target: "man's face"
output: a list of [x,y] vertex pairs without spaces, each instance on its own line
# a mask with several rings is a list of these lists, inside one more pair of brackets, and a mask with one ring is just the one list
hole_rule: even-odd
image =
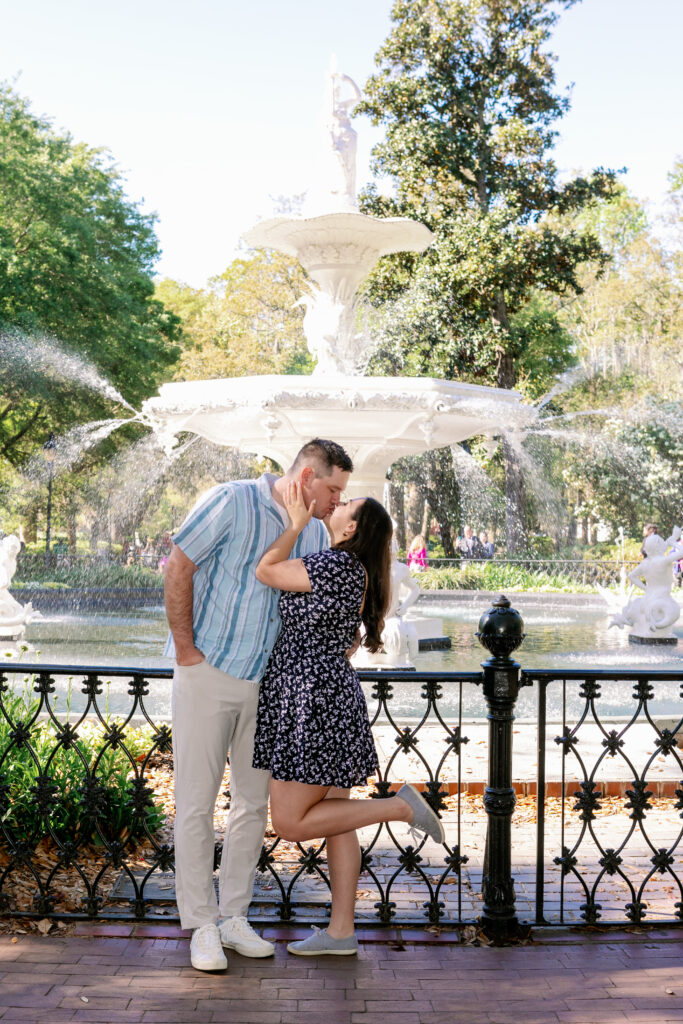
[[306,506],[309,507],[314,498],[316,503],[313,517],[320,519],[327,517],[341,501],[342,493],[347,485],[350,473],[334,466],[330,475],[317,477],[314,470],[310,467],[305,467],[301,473],[302,490]]

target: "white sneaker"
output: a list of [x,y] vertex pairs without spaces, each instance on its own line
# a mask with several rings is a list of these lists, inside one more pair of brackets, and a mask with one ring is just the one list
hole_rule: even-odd
[[243,956],[258,958],[274,955],[275,946],[257,934],[244,916],[236,916],[225,919],[219,923],[220,940],[223,946],[234,950]]
[[229,963],[223,951],[219,929],[215,924],[207,924],[193,930],[190,945],[191,964],[194,969],[206,971],[216,971],[226,969]]

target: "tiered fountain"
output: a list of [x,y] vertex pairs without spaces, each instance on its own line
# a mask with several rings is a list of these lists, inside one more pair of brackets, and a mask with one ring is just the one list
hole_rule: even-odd
[[243,236],[249,245],[275,248],[299,259],[311,281],[304,322],[307,343],[317,362],[313,376],[263,376],[165,384],[157,397],[144,402],[143,416],[171,448],[178,434],[188,431],[243,452],[269,457],[286,469],[303,443],[320,434],[343,443],[356,465],[349,488],[349,496],[372,495],[382,501],[387,470],[395,460],[482,434],[499,435],[503,426],[522,428],[535,414],[515,392],[428,378],[388,378],[363,376],[370,349],[369,339],[357,330],[356,288],[382,255],[404,251],[422,252],[434,238],[426,226],[406,218],[379,219],[359,213],[355,192],[356,134],[349,120],[349,110],[361,95],[352,80],[332,69],[328,76],[323,169],[302,217],[280,217],[259,223]]
[[[332,68],[327,79],[326,119],[320,171],[302,217],[278,217],[258,224],[243,236],[250,246],[274,248],[300,260],[311,282],[305,301],[304,333],[317,365],[312,376],[264,376],[165,384],[157,397],[144,403],[142,414],[170,450],[177,435],[188,430],[216,443],[270,458],[286,469],[304,443],[319,434],[337,440],[350,453],[355,467],[348,490],[350,496],[369,495],[383,501],[387,470],[396,459],[452,444],[472,436],[522,428],[535,417],[535,411],[521,404],[519,393],[437,379],[373,377],[362,375],[370,354],[371,342],[358,328],[356,289],[383,255],[404,251],[422,252],[434,238],[425,225],[406,218],[376,218],[359,213],[355,192],[356,138],[348,113],[361,96],[353,80]],[[392,614],[388,621],[384,655],[365,655],[363,663],[384,667],[412,667],[411,656],[418,638],[432,638],[443,629],[438,621],[404,616],[408,606],[397,572],[406,568],[397,564],[393,582]]]

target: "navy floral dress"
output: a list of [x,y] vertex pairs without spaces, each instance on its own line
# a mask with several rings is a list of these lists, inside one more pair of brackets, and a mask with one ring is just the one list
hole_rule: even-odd
[[329,549],[302,557],[312,588],[310,593],[282,592],[280,599],[282,628],[260,685],[253,767],[271,771],[273,779],[346,788],[362,784],[379,769],[365,699],[358,678],[344,653],[355,642],[365,587],[365,570],[357,557],[343,550]]

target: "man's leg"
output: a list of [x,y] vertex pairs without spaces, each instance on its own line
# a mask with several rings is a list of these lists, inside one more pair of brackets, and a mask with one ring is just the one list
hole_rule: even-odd
[[241,696],[241,707],[233,732],[230,747],[230,790],[231,800],[221,862],[219,889],[221,918],[245,917],[252,898],[254,877],[264,838],[267,815],[270,772],[252,767],[258,698],[258,684],[244,680],[232,679],[231,683]]
[[192,929],[218,922],[218,909],[213,881],[214,837],[214,809],[226,763],[230,740],[238,715],[238,709],[224,698],[222,681],[230,679],[204,661],[194,666],[176,666],[173,684],[173,745],[176,813],[175,824],[175,854],[176,896],[182,927]]

